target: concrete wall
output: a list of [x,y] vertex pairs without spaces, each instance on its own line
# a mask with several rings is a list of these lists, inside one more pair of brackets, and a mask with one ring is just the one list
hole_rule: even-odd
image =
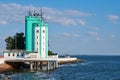
[[28,53],[30,54],[26,54],[25,57],[26,58],[31,58],[29,59],[34,58],[39,58],[39,57],[38,53]]
[[76,58],[58,58],[59,63],[61,61],[74,61],[78,59]]

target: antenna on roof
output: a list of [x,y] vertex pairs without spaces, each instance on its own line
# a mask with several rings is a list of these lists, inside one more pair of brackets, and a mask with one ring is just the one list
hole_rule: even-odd
[[41,7],[40,12],[40,18],[43,19],[43,12]]
[[34,14],[32,15],[36,16],[36,13],[34,9]]
[[32,13],[29,8],[28,15],[31,16],[32,16]]

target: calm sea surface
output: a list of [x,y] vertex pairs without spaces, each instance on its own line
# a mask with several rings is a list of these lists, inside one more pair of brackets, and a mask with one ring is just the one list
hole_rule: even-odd
[[25,72],[16,72],[9,74],[1,74],[1,76],[0,80],[4,79],[1,77],[5,77],[5,76],[9,77],[9,80],[120,80],[120,56],[75,56],[75,57],[88,61],[85,63],[78,63],[70,64],[60,65],[58,69],[52,71],[46,72],[27,72],[29,71]]

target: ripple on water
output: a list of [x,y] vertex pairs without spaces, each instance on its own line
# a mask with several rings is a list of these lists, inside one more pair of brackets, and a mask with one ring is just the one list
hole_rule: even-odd
[[73,66],[73,67],[79,65],[77,64],[62,64],[64,65],[60,65],[57,67],[62,67]]

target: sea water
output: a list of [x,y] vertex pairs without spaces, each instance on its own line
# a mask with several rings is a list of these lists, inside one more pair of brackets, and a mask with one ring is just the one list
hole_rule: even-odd
[[85,63],[77,63],[69,64],[59,65],[59,68],[55,70],[43,72],[34,72],[26,71],[18,72],[14,72],[10,74],[1,74],[1,78],[0,79],[2,80],[4,76],[9,78],[9,80],[120,80],[120,56],[74,56],[76,57],[83,60],[87,60],[86,61]]

